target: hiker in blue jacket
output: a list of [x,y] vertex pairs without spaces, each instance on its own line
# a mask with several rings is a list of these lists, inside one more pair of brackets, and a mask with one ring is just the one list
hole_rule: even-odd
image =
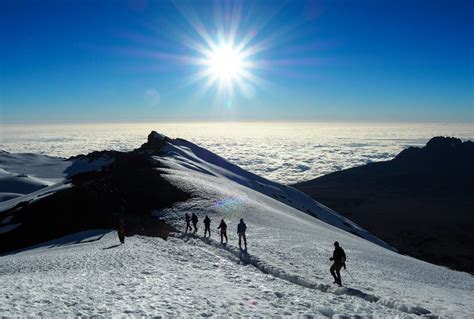
[[216,228],[220,229],[221,244],[223,244],[223,240],[225,237],[226,241],[226,245],[228,241],[227,234],[226,229],[227,231],[227,225],[224,220],[225,219],[221,219],[221,221],[218,227]]
[[244,241],[245,250],[247,250],[246,233],[247,226],[243,220],[244,219],[240,219],[240,222],[237,227],[237,231],[239,238],[239,248],[242,249],[241,245],[242,237]]

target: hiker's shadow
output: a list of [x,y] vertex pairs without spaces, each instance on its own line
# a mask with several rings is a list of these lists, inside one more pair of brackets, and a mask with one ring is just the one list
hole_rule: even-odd
[[108,247],[103,248],[103,250],[106,250],[118,247],[122,244],[115,244],[117,245],[113,245]]

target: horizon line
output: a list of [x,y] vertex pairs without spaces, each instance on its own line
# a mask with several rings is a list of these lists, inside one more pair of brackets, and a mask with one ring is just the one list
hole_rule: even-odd
[[474,124],[473,120],[459,121],[425,121],[415,120],[411,121],[391,120],[344,120],[302,119],[277,119],[273,120],[269,119],[239,119],[233,120],[225,119],[217,120],[213,119],[209,120],[189,119],[178,120],[174,119],[165,120],[164,118],[159,120],[130,120],[126,121],[122,120],[110,120],[106,121],[102,120],[88,120],[84,121],[80,120],[36,121],[22,121],[2,122],[0,119],[0,126],[10,126],[33,125],[37,126],[46,125],[93,125],[134,124],[151,124],[156,123],[177,124],[181,124],[190,123],[188,124],[221,123],[234,124],[253,123],[257,124],[260,123],[302,123],[341,124],[426,124],[438,124],[453,125],[458,124],[463,125],[470,124]]

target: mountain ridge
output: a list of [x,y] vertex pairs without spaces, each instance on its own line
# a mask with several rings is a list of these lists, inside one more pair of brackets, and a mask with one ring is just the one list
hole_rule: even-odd
[[[158,219],[153,218],[151,212],[169,207],[189,198],[189,194],[175,187],[164,178],[167,174],[159,170],[172,162],[197,172],[225,178],[254,190],[339,228],[389,249],[393,248],[349,220],[292,188],[265,179],[241,168],[227,161],[223,158],[201,147],[183,139],[172,139],[153,131],[148,136],[147,142],[131,152],[105,151],[95,151],[87,155],[81,155],[68,159],[73,164],[64,167],[65,180],[58,189],[55,185],[37,190],[31,198],[28,194],[0,203],[0,213],[3,220],[9,218],[4,227],[9,230],[0,233],[0,253],[4,253],[77,232],[92,229],[103,229],[114,228],[121,217],[127,219],[128,235],[139,234],[166,238],[176,225],[167,224]],[[10,225],[17,225],[14,229],[6,228]],[[166,194],[166,198],[160,195]]]

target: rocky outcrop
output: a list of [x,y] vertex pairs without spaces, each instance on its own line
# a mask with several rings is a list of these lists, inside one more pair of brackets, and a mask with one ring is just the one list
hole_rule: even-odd
[[[152,216],[151,211],[171,206],[177,202],[186,200],[189,196],[166,181],[155,167],[155,161],[151,161],[148,153],[140,149],[126,153],[114,152],[114,161],[99,170],[91,171],[75,174],[71,177],[72,187],[60,190],[51,195],[37,198],[32,201],[24,201],[12,208],[0,213],[1,220],[8,218],[9,224],[20,225],[9,232],[0,233],[0,255],[5,253],[78,232],[91,229],[114,229],[122,217],[125,221],[127,236],[138,234],[166,238],[173,227]],[[158,152],[164,140],[152,138],[146,145],[146,151]]]
[[139,149],[135,150],[135,152],[146,153],[150,155],[159,155],[159,153],[162,147],[166,142],[170,142],[172,140],[171,139],[155,131],[153,131],[148,135],[147,140],[147,142],[142,145]]

